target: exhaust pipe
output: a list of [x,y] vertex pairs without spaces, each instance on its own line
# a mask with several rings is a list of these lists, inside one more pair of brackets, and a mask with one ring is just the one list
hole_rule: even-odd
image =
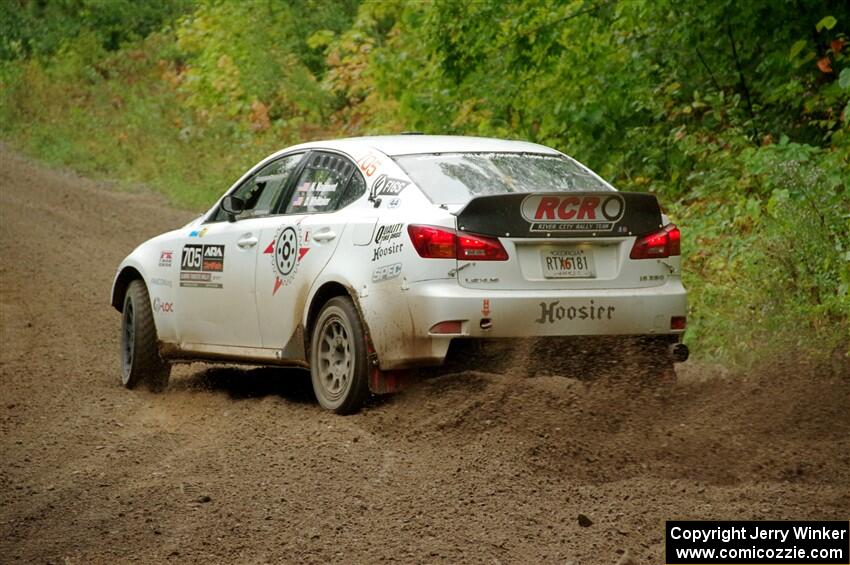
[[686,361],[689,357],[689,348],[685,344],[681,343],[674,343],[669,346],[668,350],[668,354],[672,359],[674,363],[681,363]]

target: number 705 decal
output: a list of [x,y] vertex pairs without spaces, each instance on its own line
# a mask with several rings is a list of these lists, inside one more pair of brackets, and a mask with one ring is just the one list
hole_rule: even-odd
[[181,270],[186,271],[196,271],[219,272],[223,271],[225,245],[210,245],[190,244],[184,246],[182,251],[181,266]]

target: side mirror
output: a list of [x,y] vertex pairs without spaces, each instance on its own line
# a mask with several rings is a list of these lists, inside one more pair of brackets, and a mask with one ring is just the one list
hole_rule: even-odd
[[227,196],[222,199],[221,207],[228,216],[228,221],[235,221],[235,217],[245,210],[245,201],[239,197],[233,196]]

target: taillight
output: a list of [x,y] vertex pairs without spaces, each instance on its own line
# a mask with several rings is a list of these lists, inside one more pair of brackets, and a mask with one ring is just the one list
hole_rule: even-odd
[[458,232],[457,251],[457,259],[470,260],[497,261],[504,261],[508,260],[508,254],[498,239]]
[[455,258],[461,260],[494,261],[503,261],[508,260],[508,254],[498,239],[466,233],[448,228],[410,224],[407,229],[414,247],[422,258]]
[[680,230],[673,224],[669,224],[659,231],[636,240],[630,254],[630,259],[642,259],[663,258],[680,255]]
[[456,235],[454,230],[430,226],[414,225],[412,224],[408,226],[408,232],[414,247],[422,258],[456,258]]

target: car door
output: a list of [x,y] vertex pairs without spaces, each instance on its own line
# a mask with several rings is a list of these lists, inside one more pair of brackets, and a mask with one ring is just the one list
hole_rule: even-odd
[[205,225],[186,234],[181,250],[180,275],[178,294],[179,315],[178,330],[181,344],[191,349],[191,344],[240,347],[261,347],[262,342],[258,324],[255,294],[255,272],[261,234],[272,220],[272,215],[305,154],[299,153],[280,157],[260,169],[229,194],[240,198],[245,204],[243,212],[229,218],[227,213],[219,208]]
[[354,163],[346,157],[331,152],[313,151],[305,159],[305,163],[281,207],[282,215],[275,217],[276,225],[269,225],[263,229],[256,270],[258,315],[263,347],[281,349],[283,358],[303,359],[303,337],[298,331],[306,300],[312,285],[335,251],[346,225],[344,207],[365,193],[366,187],[365,181]]

